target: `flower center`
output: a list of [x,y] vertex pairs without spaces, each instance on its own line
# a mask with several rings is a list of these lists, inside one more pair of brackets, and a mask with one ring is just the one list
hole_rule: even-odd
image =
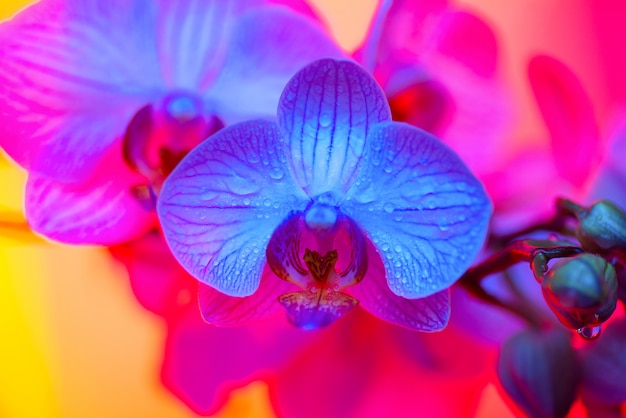
[[335,265],[338,259],[338,254],[337,250],[333,250],[322,256],[316,251],[312,251],[306,247],[305,253],[303,258],[306,265],[314,280],[321,284],[327,283],[330,275],[334,270]]
[[160,190],[162,183],[184,156],[204,139],[223,127],[223,123],[215,116],[206,114],[202,100],[193,94],[182,92],[176,92],[168,95],[160,101],[148,104],[139,110],[131,120],[127,128],[123,141],[123,151],[125,160],[130,167],[146,177],[150,194],[155,196]]
[[266,253],[269,266],[277,276],[298,286],[303,290],[279,296],[279,301],[285,308],[292,323],[301,328],[314,329],[326,326],[342,316],[359,303],[356,299],[344,292],[345,288],[355,284],[362,280],[367,269],[365,239],[356,224],[336,209],[322,204],[314,204],[303,214],[295,215],[285,221],[274,233],[268,245]]

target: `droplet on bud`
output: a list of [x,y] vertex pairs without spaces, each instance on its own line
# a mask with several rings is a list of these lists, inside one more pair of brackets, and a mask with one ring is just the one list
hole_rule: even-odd
[[587,253],[558,260],[543,277],[542,290],[546,302],[563,324],[574,329],[583,329],[600,325],[610,317],[616,308],[617,300],[617,279],[614,267],[601,257]]
[[584,327],[577,329],[577,333],[582,337],[587,340],[592,340],[596,339],[600,336],[602,329],[602,325],[597,325],[599,326],[590,326]]

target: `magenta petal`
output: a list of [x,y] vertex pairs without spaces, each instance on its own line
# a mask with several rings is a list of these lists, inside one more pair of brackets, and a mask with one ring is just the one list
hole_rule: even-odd
[[447,325],[450,314],[450,301],[449,288],[428,297],[417,299],[408,299],[398,296],[392,292],[387,284],[384,267],[381,259],[372,244],[368,242],[368,271],[363,281],[358,284],[348,288],[349,293],[359,300],[361,306],[366,310],[377,317],[391,323],[419,331],[430,332],[442,330]]
[[144,40],[153,38],[153,28],[148,21],[154,12],[153,2],[141,0],[133,1],[72,1],[51,0],[41,2],[25,10],[12,20],[2,24],[0,32],[0,142],[9,155],[29,170],[66,181],[84,178],[92,171],[100,155],[123,133],[126,125],[136,110],[152,98],[155,86],[161,85],[155,51]]
[[435,36],[436,47],[439,54],[456,60],[465,67],[470,69],[477,75],[484,78],[492,77],[496,70],[498,55],[498,48],[496,36],[488,25],[478,17],[464,11],[453,11],[444,14],[439,22]]
[[209,97],[215,102],[220,117],[228,123],[259,117],[274,117],[280,94],[291,77],[300,69],[311,62],[324,57],[342,58],[345,56],[323,31],[317,23],[308,18],[299,15],[283,7],[265,7],[250,11],[238,19],[232,30],[233,34],[228,47],[226,60],[217,79],[208,92]]
[[326,192],[345,192],[355,180],[365,148],[367,134],[374,124],[391,119],[390,110],[384,93],[374,80],[367,72],[354,62],[325,59],[315,62],[302,69],[289,81],[281,96],[278,109],[279,124],[287,140],[286,153],[289,166],[296,181],[311,198]]
[[131,287],[138,302],[146,309],[158,315],[169,319],[177,316],[182,310],[188,308],[191,304],[195,308],[197,304],[196,298],[198,282],[183,270],[174,258],[161,235],[154,230],[134,241],[120,245],[109,247],[110,253],[126,267]]
[[283,311],[278,301],[279,296],[297,289],[294,285],[277,277],[266,267],[258,289],[253,295],[244,297],[235,297],[226,295],[200,282],[199,289],[199,304],[202,317],[207,323],[217,326],[229,326],[242,325],[272,316],[277,313]]
[[170,390],[196,413],[204,415],[215,413],[227,400],[231,390],[241,387],[254,380],[264,379],[270,380],[277,370],[305,345],[318,337],[314,334],[305,333],[288,324],[281,315],[253,326],[225,328],[211,326],[202,321],[196,309],[189,309],[183,316],[169,322],[168,332],[161,375],[165,386]]
[[108,161],[97,170],[97,175],[86,182],[67,184],[30,174],[26,188],[25,212],[29,224],[33,230],[54,240],[72,244],[87,244],[110,245],[124,242],[136,238],[149,230],[155,223],[154,211],[149,207],[150,201],[148,196],[145,201],[137,194],[143,191],[147,193],[147,186],[141,184],[146,180],[121,165],[112,164]]
[[377,336],[381,322],[372,317],[361,312],[357,308],[350,312],[343,318],[327,329],[306,334],[316,335],[319,339],[285,363],[276,378],[275,384],[270,387],[272,400],[278,416],[285,417],[312,418],[356,418],[355,412],[368,395],[368,390],[377,379],[378,365],[381,360],[379,347],[387,341],[372,337]]
[[258,120],[232,125],[218,132],[198,146],[182,160],[165,182],[158,201],[157,209],[166,239],[176,258],[194,277],[224,293],[233,296],[248,296],[257,291],[265,263],[265,250],[272,233],[292,211],[302,211],[309,201],[290,176],[284,162],[283,139],[276,123]]
[[538,105],[551,137],[552,149],[558,171],[566,179],[576,186],[581,186],[598,163],[599,151],[598,147],[599,137],[593,106],[580,81],[570,69],[558,60],[547,56],[536,56],[530,61],[528,70],[529,78]]

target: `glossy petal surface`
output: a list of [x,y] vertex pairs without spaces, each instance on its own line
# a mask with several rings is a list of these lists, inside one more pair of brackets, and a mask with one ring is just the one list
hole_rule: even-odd
[[234,125],[220,131],[194,149],[177,167],[164,184],[158,205],[158,212],[168,244],[179,261],[194,277],[228,295],[235,296],[249,296],[258,288],[265,261],[265,249],[273,231],[292,210],[302,210],[307,202],[306,197],[293,181],[284,163],[283,140],[275,123],[259,120]]
[[286,136],[288,162],[292,173],[297,182],[309,196],[313,197],[325,192],[337,192],[344,193],[351,185],[356,177],[364,150],[368,132],[374,124],[391,119],[390,110],[383,92],[370,75],[353,62],[322,59],[300,70],[287,84],[280,99],[278,110],[279,125]]
[[157,222],[151,210],[152,204],[144,178],[126,168],[121,162],[106,157],[104,162],[96,171],[96,175],[82,183],[65,183],[32,174],[27,179],[25,209],[28,223],[35,231],[55,240],[73,244],[88,244],[109,245],[130,240],[148,231]]
[[254,294],[244,297],[235,297],[226,295],[209,286],[200,284],[198,296],[201,315],[207,323],[218,326],[240,326],[261,319],[266,318],[283,311],[278,302],[279,296],[297,289],[294,285],[278,278],[266,267],[258,289]]
[[153,2],[141,0],[131,2],[118,0],[103,2],[92,0],[73,1],[51,0],[34,5],[0,27],[0,134],[2,147],[19,163],[30,170],[63,180],[76,180],[87,176],[93,169],[101,154],[120,136],[135,110],[154,96],[156,87],[161,85],[155,48],[152,18],[155,12]]
[[224,64],[217,79],[208,92],[209,97],[214,101],[220,117],[228,123],[239,122],[243,116],[251,117],[269,116],[274,117],[278,102],[277,92],[282,91],[285,85],[297,71],[314,60],[325,57],[343,57],[341,51],[329,39],[315,22],[308,18],[298,15],[283,7],[266,7],[253,10],[243,15],[235,24]]
[[385,270],[381,259],[372,244],[368,242],[368,271],[363,281],[356,285],[348,288],[349,293],[359,300],[360,306],[372,314],[381,319],[413,330],[429,332],[442,330],[447,325],[450,314],[450,297],[448,288],[425,298],[413,299],[408,299],[395,295],[389,288],[385,279]]
[[358,181],[349,192],[341,208],[362,227],[373,241],[382,257],[390,288],[396,295],[411,298],[428,296],[448,287],[465,271],[482,246],[491,212],[491,205],[481,185],[458,157],[437,139],[423,131],[405,124],[392,122],[378,125],[370,134],[371,147],[366,155]]

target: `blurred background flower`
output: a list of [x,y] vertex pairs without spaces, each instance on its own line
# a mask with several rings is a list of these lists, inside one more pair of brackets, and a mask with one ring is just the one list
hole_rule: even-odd
[[[131,291],[126,271],[102,249],[66,247],[39,241],[21,228],[3,228],[0,238],[0,328],[3,332],[3,342],[0,346],[0,417],[73,417],[96,416],[135,417],[189,417],[195,415],[162,385],[160,371],[166,324],[140,306]],[[510,90],[512,123],[504,138],[506,146],[498,150],[505,161],[530,146],[545,150],[550,147],[549,136],[528,80],[527,68],[532,56],[545,55],[558,59],[577,75],[595,110],[601,138],[613,138],[609,133],[618,123],[626,94],[626,51],[621,46],[626,7],[620,0],[537,0],[459,0],[452,3],[473,13],[492,28],[500,47],[498,57],[503,82]],[[312,2],[324,13],[341,44],[350,50],[360,43],[376,6],[373,0],[350,1],[319,0]],[[236,417],[273,417],[266,382],[254,381],[234,393],[219,415]],[[376,365],[389,371],[369,390],[371,401],[360,406],[376,408],[384,415],[384,402],[401,393],[410,393],[411,369],[396,360],[391,350],[389,363]],[[3,219],[21,221],[24,173],[3,161],[0,165],[1,211]],[[509,407],[495,389],[494,374],[486,376],[471,405],[462,413],[482,417],[504,417],[522,414],[513,407]],[[310,353],[293,362],[294,379],[305,371],[303,367],[324,347],[324,341]],[[0,3],[1,16],[6,18],[30,1],[11,0]],[[576,404],[569,416],[583,416]],[[534,187],[545,188],[548,180]]]

